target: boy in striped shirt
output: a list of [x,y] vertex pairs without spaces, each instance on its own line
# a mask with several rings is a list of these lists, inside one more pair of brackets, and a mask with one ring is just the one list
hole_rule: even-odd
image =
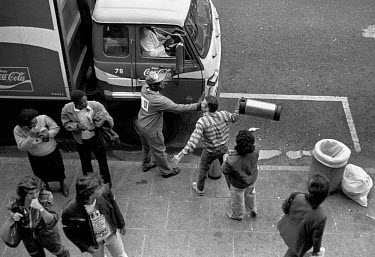
[[194,151],[201,137],[205,147],[201,157],[199,174],[197,182],[193,182],[192,186],[199,196],[203,196],[205,182],[207,178],[208,171],[213,161],[219,158],[220,165],[222,165],[224,154],[228,152],[229,127],[229,123],[235,123],[239,116],[239,112],[238,108],[232,113],[225,110],[217,111],[219,106],[217,97],[207,95],[201,104],[201,110],[204,111],[204,115],[197,121],[195,130],[193,132],[187,144],[179,154],[174,156],[172,161],[176,164],[181,161],[184,156]]

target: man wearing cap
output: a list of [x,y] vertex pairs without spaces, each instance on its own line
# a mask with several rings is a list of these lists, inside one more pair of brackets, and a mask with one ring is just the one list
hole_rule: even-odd
[[[165,73],[151,71],[145,79],[146,83],[142,88],[141,93],[141,107],[138,116],[138,125],[143,154],[143,159],[142,166],[144,173],[155,167],[159,167],[163,177],[167,178],[176,175],[180,172],[180,168],[176,167],[172,169],[167,159],[166,148],[164,144],[164,137],[162,133],[163,123],[163,113],[164,111],[177,113],[191,111],[199,111],[201,98],[198,103],[190,104],[177,104],[168,98],[160,94],[166,83],[165,80],[166,76]],[[151,153],[154,160],[152,162]]]

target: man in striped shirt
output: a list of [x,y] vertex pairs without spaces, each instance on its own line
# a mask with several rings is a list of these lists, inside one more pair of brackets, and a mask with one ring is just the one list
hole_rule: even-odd
[[200,196],[203,196],[205,182],[207,178],[208,171],[213,161],[219,159],[220,164],[222,164],[224,154],[228,152],[228,147],[227,145],[229,137],[229,123],[235,123],[239,116],[239,112],[238,108],[232,113],[224,110],[220,111],[217,111],[218,107],[218,99],[213,96],[206,96],[204,100],[201,104],[201,110],[204,111],[204,115],[196,122],[196,127],[187,144],[179,154],[174,156],[173,161],[176,165],[186,155],[194,151],[201,137],[205,147],[201,157],[199,174],[197,182],[193,182],[192,187]]

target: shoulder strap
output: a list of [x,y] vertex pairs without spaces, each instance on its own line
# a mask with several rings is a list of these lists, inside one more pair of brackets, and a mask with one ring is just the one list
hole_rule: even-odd
[[305,194],[301,192],[293,192],[290,196],[289,200],[288,201],[289,206],[293,201],[295,197],[299,194]]

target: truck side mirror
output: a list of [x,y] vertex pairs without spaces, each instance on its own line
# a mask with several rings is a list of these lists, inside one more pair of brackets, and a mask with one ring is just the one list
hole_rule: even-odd
[[179,74],[183,73],[184,69],[185,52],[185,48],[184,44],[180,42],[180,43],[177,44],[176,49],[175,56],[176,54],[176,67],[175,74]]

